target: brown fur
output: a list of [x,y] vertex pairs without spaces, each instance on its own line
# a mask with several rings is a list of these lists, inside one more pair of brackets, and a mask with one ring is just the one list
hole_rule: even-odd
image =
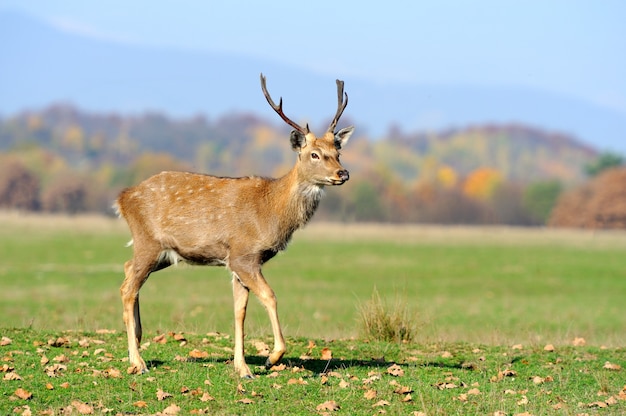
[[[125,263],[125,279],[120,289],[123,305],[123,316],[127,331],[131,369],[137,372],[147,371],[147,367],[137,350],[142,336],[139,307],[139,290],[151,273],[181,261],[197,264],[226,266],[232,272],[235,310],[235,340],[234,367],[241,377],[251,377],[252,373],[245,362],[243,348],[243,329],[249,292],[253,292],[267,309],[275,339],[274,349],[267,362],[269,367],[280,360],[285,352],[285,343],[277,316],[275,295],[261,273],[261,266],[279,251],[285,249],[294,231],[307,223],[317,208],[324,185],[342,185],[348,178],[348,173],[339,162],[339,150],[348,140],[353,131],[353,126],[334,133],[331,129],[320,138],[294,124],[282,114],[282,101],[280,109],[273,107],[289,124],[296,127],[291,138],[292,146],[298,155],[295,165],[290,172],[278,179],[257,177],[227,178],[184,172],[165,172],[152,176],[136,186],[123,190],[116,201],[118,212],[127,222],[133,238],[134,249],[133,258]],[[338,96],[343,95],[343,84],[338,82]],[[331,125],[333,130],[341,113],[340,111]],[[261,83],[265,92],[264,77]]]

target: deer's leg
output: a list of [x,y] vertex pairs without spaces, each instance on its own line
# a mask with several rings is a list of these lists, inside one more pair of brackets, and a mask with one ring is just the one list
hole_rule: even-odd
[[133,262],[136,260],[126,261],[124,266],[125,272],[125,278],[120,288],[120,290],[123,306],[123,319],[126,327],[128,340],[128,350],[130,366],[138,373],[144,373],[148,371],[147,367],[139,352],[139,345],[142,335],[142,331],[140,319],[139,300],[139,291],[141,287],[150,274],[150,267],[146,267],[138,269]]
[[286,351],[286,346],[279,321],[277,310],[277,300],[275,294],[263,276],[259,268],[246,283],[251,291],[257,296],[267,311],[272,328],[274,340],[274,348],[264,365],[268,370],[282,358]]
[[244,286],[236,272],[232,271],[233,277],[232,283],[233,287],[235,326],[234,368],[236,372],[238,372],[241,378],[253,378],[252,373],[245,362],[244,351],[244,324],[249,294],[248,288]]

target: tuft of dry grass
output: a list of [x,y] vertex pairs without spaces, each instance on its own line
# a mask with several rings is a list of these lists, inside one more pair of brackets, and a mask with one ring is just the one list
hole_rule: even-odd
[[365,338],[372,341],[403,342],[409,342],[414,339],[417,331],[418,323],[408,306],[407,300],[397,297],[394,303],[390,306],[382,300],[377,289],[374,288],[371,299],[359,306],[359,313],[362,333]]

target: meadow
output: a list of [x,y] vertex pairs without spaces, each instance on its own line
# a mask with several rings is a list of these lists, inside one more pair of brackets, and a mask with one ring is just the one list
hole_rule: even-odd
[[[35,414],[107,413],[310,414],[322,413],[373,414],[382,411],[392,414],[617,414],[626,412],[626,342],[624,300],[626,292],[626,233],[523,228],[313,224],[296,234],[289,248],[266,265],[263,272],[278,296],[279,314],[289,347],[283,365],[267,371],[260,367],[272,334],[265,312],[256,300],[251,300],[246,325],[246,354],[258,377],[251,381],[239,381],[232,372],[232,298],[229,274],[225,269],[179,265],[153,274],[141,290],[144,345],[142,354],[152,368],[148,375],[126,375],[126,344],[118,289],[123,278],[123,264],[133,252],[124,246],[130,237],[122,221],[101,217],[42,217],[5,213],[0,215],[0,333],[2,337],[0,372],[0,414],[31,412]],[[411,342],[397,343],[368,339],[361,329],[359,311],[375,291],[388,306],[406,305],[416,332]]]

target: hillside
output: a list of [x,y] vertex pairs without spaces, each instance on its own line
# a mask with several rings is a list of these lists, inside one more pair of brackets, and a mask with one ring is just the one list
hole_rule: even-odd
[[[114,196],[121,188],[136,183],[161,170],[191,170],[226,176],[262,175],[279,177],[291,168],[295,157],[288,143],[289,129],[251,115],[235,114],[214,120],[204,118],[174,119],[154,112],[138,115],[102,114],[86,112],[67,105],[54,105],[40,111],[23,113],[0,121],[0,207],[55,211],[107,211]],[[330,190],[318,216],[327,219],[350,221],[434,222],[441,223],[542,223],[562,186],[579,183],[584,179],[583,167],[597,158],[598,152],[572,138],[521,125],[485,125],[451,131],[424,133],[405,133],[398,129],[391,129],[388,136],[378,140],[372,140],[358,131],[358,122],[357,131],[343,153],[342,162],[351,171],[351,181],[339,189]],[[528,196],[535,184],[552,183],[548,195]],[[530,198],[547,198],[547,202],[528,202]],[[18,200],[12,189],[21,189]],[[340,127],[352,122],[346,117]]]

